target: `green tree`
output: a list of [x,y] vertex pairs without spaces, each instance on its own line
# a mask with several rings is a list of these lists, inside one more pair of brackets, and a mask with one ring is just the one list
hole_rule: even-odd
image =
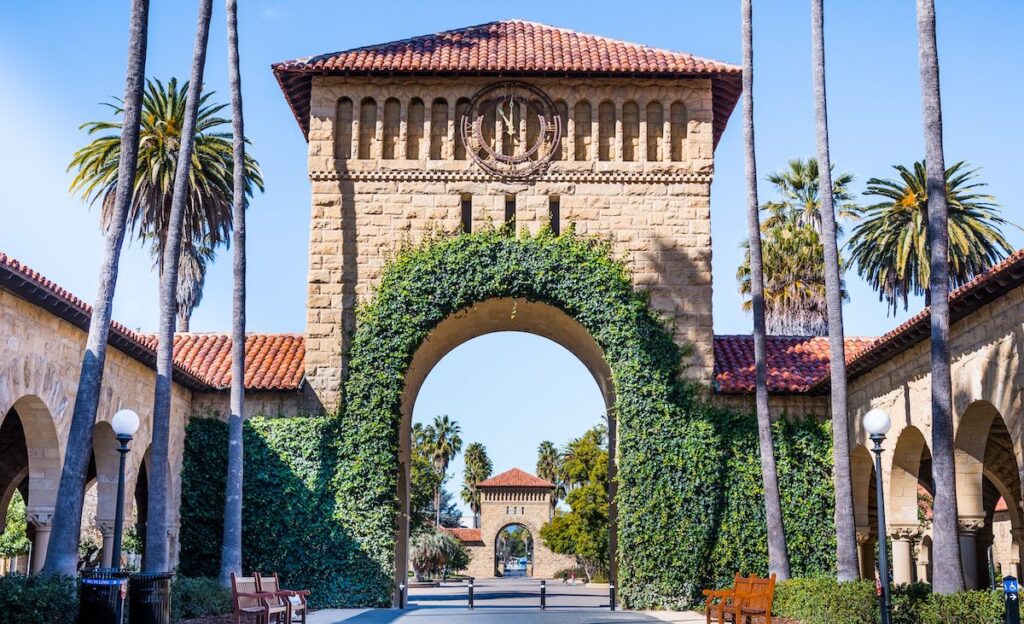
[[0,537],[0,558],[11,558],[27,554],[30,548],[30,543],[27,536],[27,524],[25,503],[19,491],[15,490],[7,510],[5,527]]
[[493,465],[483,444],[474,441],[466,447],[464,457],[464,483],[461,493],[462,501],[469,505],[474,515],[473,519],[475,528],[479,528],[480,498],[480,493],[476,486],[480,482],[490,477],[493,471]]
[[417,534],[427,527],[433,525],[435,516],[433,502],[437,489],[442,486],[442,479],[434,467],[425,436],[425,427],[420,423],[414,423],[412,429],[410,472],[410,531],[413,535]]
[[104,232],[104,250],[98,286],[81,365],[62,470],[58,487],[57,503],[43,572],[69,576],[76,575],[77,551],[88,466],[93,448],[93,435],[101,387],[120,256],[127,229],[126,220],[132,203],[138,153],[148,36],[149,0],[132,0],[122,120],[124,130],[112,146],[118,154],[109,161],[117,176],[107,182],[103,203],[109,203],[112,217]]
[[[786,222],[795,221],[798,225],[810,227],[820,234],[823,230],[823,218],[822,214],[823,196],[821,192],[818,158],[812,157],[805,159],[799,158],[788,161],[787,168],[769,174],[767,180],[773,184],[780,199],[762,204],[761,210],[769,214],[762,222],[762,230],[769,230]],[[855,177],[850,173],[841,173],[831,182],[833,206],[840,217],[855,218],[857,214],[857,207],[852,201],[853,196],[849,188]],[[831,178],[831,166],[829,172]]]
[[558,501],[563,499],[565,495],[565,489],[561,473],[561,456],[556,446],[550,441],[542,441],[538,447],[538,457],[536,467],[536,475],[556,485],[552,492],[550,502],[553,508],[557,505]]
[[432,424],[428,425],[422,429],[423,443],[441,480],[435,491],[434,509],[436,516],[435,526],[441,527],[441,494],[442,486],[450,461],[462,450],[461,427],[446,415],[437,415]]
[[428,576],[432,576],[442,573],[447,565],[454,569],[458,569],[468,564],[468,554],[462,544],[451,534],[435,529],[422,532],[413,538],[410,553],[411,561],[418,580],[422,580]]
[[[835,191],[843,176],[833,183],[828,131],[825,68],[824,23],[824,0],[811,0],[812,41],[812,70],[814,90],[817,153],[822,166],[816,177],[821,193],[820,214],[826,299],[826,318],[829,338],[832,427],[834,456],[833,471],[835,505],[834,510],[837,538],[837,577],[840,582],[856,581],[859,575],[852,486],[847,405],[847,381],[845,357],[845,340],[842,305],[844,298],[842,278],[842,261],[838,247],[839,228],[836,222],[836,210],[843,214],[843,205],[836,206],[837,202],[848,201],[849,197]],[[843,183],[844,188],[852,177]]]
[[769,568],[781,581],[790,577],[790,565],[782,518],[777,468],[772,437],[767,382],[766,341],[764,286],[764,267],[762,253],[759,207],[757,196],[757,178],[754,131],[753,85],[753,37],[752,0],[741,0],[742,56],[743,126],[748,238],[750,247],[751,287],[755,365],[755,398],[768,539]]
[[[847,244],[851,260],[857,267],[858,274],[875,289],[894,313],[900,302],[907,308],[909,295],[925,295],[926,304],[932,304],[930,280],[929,212],[933,209],[929,200],[927,176],[927,161],[918,161],[910,168],[897,164],[898,179],[871,178],[864,195],[882,198],[879,202],[862,209],[862,220],[854,229]],[[943,265],[948,273],[945,290],[958,287],[989,268],[1013,251],[1000,229],[1007,223],[993,197],[979,191],[986,185],[977,181],[977,169],[973,169],[963,160],[944,170],[944,192],[937,195],[945,200],[947,218],[944,238],[947,242],[947,262]]]
[[608,479],[608,471],[607,430],[604,425],[599,425],[585,432],[583,436],[574,439],[567,443],[562,453],[560,473],[568,491],[592,482],[607,483]]

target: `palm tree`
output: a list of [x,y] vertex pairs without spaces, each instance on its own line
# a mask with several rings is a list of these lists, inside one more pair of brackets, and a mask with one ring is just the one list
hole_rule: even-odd
[[[763,230],[769,230],[788,220],[796,220],[799,225],[811,227],[820,234],[823,230],[822,203],[823,199],[819,182],[819,160],[813,157],[806,159],[792,159],[787,164],[787,168],[771,173],[767,178],[775,187],[782,200],[764,203],[762,209],[770,214],[762,223]],[[827,188],[832,188],[832,201],[840,216],[846,218],[857,218],[857,207],[852,201],[853,194],[848,189],[854,178],[853,174],[846,172],[838,174]],[[830,165],[829,174],[830,179],[832,169]]]
[[743,126],[747,196],[747,215],[751,262],[751,293],[754,329],[753,333],[756,369],[756,403],[760,453],[765,495],[765,506],[767,523],[769,570],[781,580],[789,579],[790,574],[787,547],[783,526],[776,465],[772,438],[768,397],[765,343],[765,313],[762,257],[754,138],[753,85],[752,0],[741,0],[742,12],[742,38],[744,121]]
[[[828,331],[827,296],[824,253],[821,235],[809,225],[801,225],[796,218],[790,217],[770,229],[762,228],[763,292],[767,331],[773,335],[825,335]],[[744,241],[745,257],[736,274],[739,292],[744,296],[743,309],[748,312],[752,310],[752,279],[749,244]],[[846,293],[843,289],[841,297],[846,298]]]
[[536,467],[537,476],[556,485],[551,494],[550,504],[553,508],[565,496],[565,489],[562,480],[561,457],[555,445],[549,441],[542,441],[538,447],[538,457]]
[[87,471],[93,447],[93,434],[102,380],[120,254],[127,229],[127,216],[132,203],[133,187],[130,181],[135,178],[137,162],[147,48],[149,0],[132,0],[123,111],[123,126],[125,130],[118,139],[118,156],[114,159],[118,178],[109,186],[111,218],[104,229],[105,235],[103,262],[82,362],[58,492],[52,531],[43,571],[50,574],[74,575],[77,571],[78,547]]
[[233,179],[232,200],[233,259],[232,336],[232,378],[230,392],[230,414],[228,424],[228,455],[221,562],[219,580],[224,587],[229,585],[232,573],[241,574],[242,558],[242,509],[244,462],[243,433],[245,363],[246,244],[245,231],[246,190],[248,182],[245,167],[245,144],[238,42],[237,0],[226,0],[227,33],[232,112],[232,174]]
[[171,382],[173,371],[173,340],[177,310],[176,289],[187,199],[195,194],[190,183],[199,108],[202,103],[202,86],[213,0],[200,0],[191,74],[186,99],[184,120],[173,182],[170,209],[166,223],[166,236],[160,237],[165,241],[159,291],[160,307],[151,450],[150,487],[148,504],[145,572],[163,572],[169,569],[168,543],[169,437],[171,402]]
[[441,527],[441,491],[445,474],[450,461],[462,450],[461,427],[446,415],[435,416],[434,422],[423,429],[423,435],[434,466],[441,479],[435,491],[435,502],[436,526]]
[[[824,27],[824,0],[811,0],[812,44],[812,70],[814,87],[817,159],[822,165],[818,172],[818,187],[822,189],[819,213],[823,246],[830,359],[835,508],[834,512],[837,534],[837,577],[840,582],[855,581],[859,575],[850,456],[845,345],[842,304],[844,299],[841,260],[839,255],[835,203],[850,199],[835,192],[835,187],[840,185],[840,179],[833,185],[828,130],[825,70]],[[845,180],[843,186],[850,182]]]
[[[932,303],[930,262],[932,251],[928,243],[933,233],[926,227],[934,208],[930,200],[928,173],[930,160],[915,162],[912,169],[897,165],[898,180],[871,178],[864,194],[884,198],[880,202],[862,209],[863,219],[855,228],[848,242],[852,261],[857,264],[859,274],[871,285],[895,313],[900,300],[906,310],[910,294],[925,295],[927,305]],[[962,285],[1014,251],[1000,230],[1005,223],[992,196],[978,192],[985,184],[976,181],[977,170],[960,160],[941,175],[937,195],[942,202],[947,219],[941,238],[947,248],[943,272],[948,274],[945,290]]]
[[464,483],[461,495],[462,500],[469,505],[473,514],[474,528],[479,528],[481,500],[477,484],[491,476],[493,469],[493,465],[487,454],[485,446],[477,441],[466,446],[464,457]]
[[[178,285],[179,327],[187,330],[188,320],[201,295],[206,263],[210,261],[216,248],[227,243],[232,227],[232,146],[229,134],[219,130],[230,122],[218,115],[227,105],[210,103],[213,92],[202,95],[195,125],[195,146],[184,223],[181,256]],[[165,84],[158,80],[148,80],[142,104],[143,109],[138,168],[135,178],[135,195],[128,216],[134,236],[149,244],[158,269],[162,271],[169,224],[174,181],[186,112],[188,83],[180,84],[173,78]],[[118,179],[119,134],[122,123],[118,121],[97,121],[82,125],[89,135],[104,133],[76,152],[69,167],[78,170],[72,185],[92,202],[102,201],[101,222],[108,228],[112,217],[113,189]],[[261,173],[255,160],[246,155],[246,193],[251,194],[254,187],[263,189]],[[117,100],[110,104],[116,116],[123,116],[123,108]]]
[[[926,164],[925,170],[928,221],[927,234],[929,245],[929,274],[931,338],[932,472],[935,489],[933,519],[933,588],[937,593],[946,594],[964,589],[958,534],[958,528],[951,400],[951,375],[949,345],[949,312],[948,291],[956,270],[951,271],[949,249],[950,228],[942,137],[942,125],[938,59],[935,29],[936,16],[933,0],[917,0],[918,41]],[[954,226],[954,238],[958,239],[962,233]]]

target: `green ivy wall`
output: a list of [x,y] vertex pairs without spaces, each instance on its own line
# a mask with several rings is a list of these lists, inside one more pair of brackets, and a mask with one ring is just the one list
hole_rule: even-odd
[[[390,605],[393,589],[401,392],[413,355],[433,328],[453,313],[492,298],[519,298],[555,306],[584,326],[602,350],[613,377],[619,433],[618,510],[618,565],[620,596],[630,608],[666,608],[692,605],[703,588],[730,578],[735,571],[765,573],[767,566],[764,517],[754,416],[711,404],[704,389],[679,379],[682,350],[651,309],[644,294],[634,290],[628,272],[603,243],[570,233],[513,236],[503,229],[453,237],[439,237],[403,250],[385,269],[374,298],[360,307],[351,348],[342,415],[287,419],[252,419],[246,429],[244,554],[246,568],[279,571],[291,585],[311,588],[318,605]],[[834,557],[829,430],[826,425],[806,422],[775,425],[780,479],[794,575],[831,571]],[[183,478],[181,572],[190,575],[215,574],[222,519],[226,430],[217,420],[194,420],[188,427]]]

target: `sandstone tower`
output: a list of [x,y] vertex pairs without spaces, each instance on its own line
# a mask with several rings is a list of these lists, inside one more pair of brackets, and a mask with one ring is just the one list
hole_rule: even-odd
[[[312,199],[305,374],[326,409],[337,404],[346,363],[345,352],[357,301],[370,296],[382,266],[403,240],[417,240],[434,227],[457,233],[507,221],[533,232],[547,223],[558,232],[573,223],[579,233],[607,238],[633,271],[635,284],[651,290],[653,306],[671,323],[678,342],[693,346],[686,374],[709,381],[712,373],[710,195],[714,149],[740,93],[740,68],[728,64],[523,21],[505,21],[277,64],[273,68],[308,143]],[[522,170],[510,175],[487,165],[523,157]],[[473,108],[487,88],[497,93],[490,107]],[[528,106],[546,102],[550,112],[537,116]],[[543,144],[535,153],[527,154],[529,146]]]

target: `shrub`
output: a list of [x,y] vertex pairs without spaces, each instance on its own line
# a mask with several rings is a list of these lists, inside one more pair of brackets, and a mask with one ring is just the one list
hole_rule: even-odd
[[840,584],[833,578],[801,578],[782,582],[777,586],[773,607],[774,614],[798,620],[803,624],[876,624],[879,616],[874,582],[862,581]]
[[920,605],[917,623],[922,624],[1002,624],[1004,617],[1003,597],[1001,591],[968,591],[945,595],[933,594]]
[[[927,583],[914,583],[895,586],[891,592],[892,624],[920,624],[919,613],[921,606],[931,595],[931,585]],[[879,608],[876,601],[876,610]]]
[[204,577],[195,578],[176,576],[172,582],[171,589],[172,620],[176,622],[185,619],[213,616],[225,614],[231,612],[231,590],[219,584],[218,580],[214,578]]
[[0,577],[0,624],[75,624],[78,611],[77,579],[72,577],[54,576],[45,577],[11,574]]

